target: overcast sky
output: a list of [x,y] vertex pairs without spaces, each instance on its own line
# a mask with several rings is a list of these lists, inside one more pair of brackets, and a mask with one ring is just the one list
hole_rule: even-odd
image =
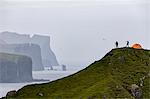
[[0,32],[7,31],[16,32],[24,34],[38,34],[47,35],[51,36],[51,47],[54,52],[55,53],[60,64],[74,65],[78,66],[79,65],[86,65],[91,63],[99,59],[114,47],[114,43],[116,40],[119,41],[119,46],[122,47],[126,45],[126,41],[129,40],[131,45],[134,43],[139,43],[145,48],[150,48],[150,41],[147,40],[150,39],[150,29],[149,27],[150,19],[147,19],[150,17],[149,10],[150,12],[149,4],[149,0],[87,0],[28,0],[0,0]]

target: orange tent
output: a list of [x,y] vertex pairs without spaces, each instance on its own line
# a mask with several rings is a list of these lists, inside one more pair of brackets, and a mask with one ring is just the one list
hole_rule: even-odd
[[142,49],[142,46],[139,44],[135,44],[131,47],[137,49]]

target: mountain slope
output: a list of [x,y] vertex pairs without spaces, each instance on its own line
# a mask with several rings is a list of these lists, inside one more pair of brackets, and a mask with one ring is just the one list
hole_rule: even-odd
[[59,80],[54,81],[49,83],[41,84],[35,84],[26,86],[19,90],[15,96],[13,97],[22,98],[38,98],[63,99],[61,98],[77,99],[82,98],[80,99],[90,98],[88,99],[99,98],[133,98],[132,94],[131,93],[131,85],[133,84],[140,85],[140,79],[144,77],[143,82],[144,83],[142,87],[140,87],[142,91],[142,95],[144,99],[150,97],[150,82],[149,84],[150,78],[150,73],[149,75],[150,67],[150,51],[148,50],[141,50],[129,48],[117,48],[119,49],[114,49],[112,50],[108,53],[99,61],[97,61],[92,64],[83,70],[77,73]]

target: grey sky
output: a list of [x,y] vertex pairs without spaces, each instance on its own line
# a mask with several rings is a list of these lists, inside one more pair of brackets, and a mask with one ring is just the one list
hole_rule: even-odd
[[9,31],[16,32],[24,34],[36,34],[51,35],[51,46],[57,57],[59,62],[64,64],[73,65],[86,65],[92,62],[101,58],[107,52],[114,47],[114,42],[117,40],[120,46],[125,46],[127,40],[129,40],[131,44],[135,43],[139,43],[145,48],[150,48],[150,41],[147,40],[150,39],[149,25],[150,21],[149,16],[150,18],[149,11],[150,9],[148,0],[94,0],[96,1],[90,0],[89,1],[83,0],[78,1],[76,0],[56,0],[58,1],[50,0],[39,0],[36,3],[35,0],[0,0],[0,31]]

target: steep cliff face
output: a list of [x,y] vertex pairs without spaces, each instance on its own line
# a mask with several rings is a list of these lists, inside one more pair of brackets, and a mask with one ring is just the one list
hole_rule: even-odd
[[34,71],[44,70],[43,64],[42,63],[41,54],[41,50],[39,46],[35,44],[0,44],[0,52],[10,53],[14,54],[23,55],[29,56],[32,60],[32,66],[33,64],[32,69]]
[[43,65],[47,67],[51,66],[55,66],[59,65],[56,58],[55,54],[53,52],[50,47],[50,37],[46,36],[34,35],[32,38],[31,42],[35,44],[39,44],[41,48],[42,57],[43,63]]
[[0,82],[2,83],[6,83],[15,82],[13,83],[20,82],[28,82],[33,80],[32,75],[32,62],[31,58],[30,58],[26,56],[11,54],[4,53],[0,53]]
[[48,36],[35,35],[32,37],[30,37],[30,35],[19,34],[11,32],[6,32],[8,31],[0,33],[0,39],[4,41],[9,44],[18,44],[31,43],[39,45],[41,49],[42,61],[43,65],[47,67],[49,67],[59,65],[56,58],[55,54],[53,52],[50,47],[50,37]]

